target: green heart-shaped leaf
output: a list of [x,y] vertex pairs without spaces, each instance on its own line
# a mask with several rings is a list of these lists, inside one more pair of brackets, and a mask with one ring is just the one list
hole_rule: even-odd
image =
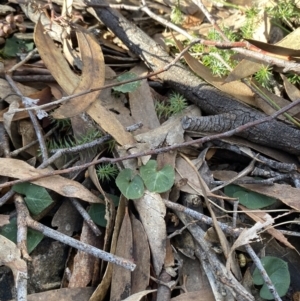
[[[290,285],[290,274],[288,268],[288,264],[284,261],[279,258],[270,256],[267,256],[261,259],[262,264],[264,267],[274,286],[280,297],[284,296],[287,292]],[[273,300],[274,298],[270,292],[261,275],[258,269],[256,268],[253,273],[253,283],[257,285],[263,285],[260,291],[261,298],[268,300]]]
[[141,167],[140,169],[140,173],[143,180],[147,188],[150,192],[154,192],[161,193],[167,191],[173,186],[175,178],[175,174],[174,169],[172,166],[168,165],[164,166],[161,170],[157,171],[157,162],[154,160],[149,160],[146,165]]
[[[12,218],[9,224],[4,225],[0,230],[0,234],[4,236],[15,243],[17,243],[17,222],[16,218]],[[44,237],[45,236],[41,233],[35,230],[28,228],[27,235],[27,249],[29,254],[32,252],[41,241]]]
[[[98,225],[104,227],[106,227],[107,223],[107,221],[105,218],[106,211],[106,207],[104,204],[94,203],[92,203],[88,211],[89,214],[92,220]],[[119,203],[119,197],[115,196],[116,195],[107,194],[113,201],[116,207]]]
[[116,179],[116,184],[119,189],[124,196],[128,199],[137,199],[143,196],[144,192],[144,185],[143,181],[139,175],[134,175],[133,171],[130,169],[123,169],[119,174]]
[[28,182],[24,182],[26,183],[20,183],[13,186],[13,190],[17,192],[26,196],[24,199],[27,206],[29,210],[33,215],[37,215],[39,214],[49,206],[53,203],[53,201],[51,197],[45,188]]

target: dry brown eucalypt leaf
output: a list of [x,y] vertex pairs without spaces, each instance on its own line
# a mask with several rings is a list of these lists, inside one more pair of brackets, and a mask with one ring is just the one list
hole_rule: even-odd
[[[105,78],[105,72],[104,59],[101,48],[92,35],[80,27],[76,27],[76,34],[82,60],[82,73],[80,77],[74,74],[60,50],[55,45],[51,38],[46,34],[44,34],[44,27],[39,20],[35,28],[35,42],[41,56],[46,66],[58,83],[68,95],[74,94],[103,86]],[[71,101],[64,104],[51,115],[55,118],[66,118],[74,116],[86,110],[97,98],[100,92],[97,91],[75,98]],[[54,60],[58,64],[53,64]]]

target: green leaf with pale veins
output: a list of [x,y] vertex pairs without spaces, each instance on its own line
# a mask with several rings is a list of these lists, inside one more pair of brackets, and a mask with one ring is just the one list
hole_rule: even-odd
[[[274,286],[280,297],[284,296],[287,292],[289,288],[290,284],[290,275],[287,262],[284,261],[279,258],[270,256],[266,256],[261,259],[261,262],[263,266],[271,280]],[[256,285],[263,285],[260,291],[260,297],[267,300],[273,300],[274,298],[264,281],[261,274],[257,268],[253,271],[253,283]]]
[[119,174],[116,179],[116,184],[119,189],[124,196],[128,199],[137,199],[143,196],[144,192],[144,184],[142,179],[139,175],[135,175],[132,170],[127,168],[127,169],[122,170]]
[[160,193],[168,191],[173,185],[174,184],[175,176],[174,168],[172,166],[168,165],[164,166],[161,170],[157,170],[157,162],[154,160],[149,160],[146,165],[142,166],[140,169],[140,173],[143,180],[147,188],[150,192],[155,192]]
[[13,190],[18,193],[26,196],[24,199],[27,206],[29,210],[33,215],[37,215],[39,214],[49,206],[53,203],[53,201],[51,197],[45,188],[42,187],[28,182],[24,182],[26,183],[20,183],[13,186]]
[[[17,223],[16,218],[12,218],[9,224],[3,226],[0,230],[0,234],[4,236],[8,239],[15,243],[17,243]],[[35,230],[28,228],[27,235],[27,248],[29,255],[36,247],[36,246],[40,243],[44,236],[43,234]]]

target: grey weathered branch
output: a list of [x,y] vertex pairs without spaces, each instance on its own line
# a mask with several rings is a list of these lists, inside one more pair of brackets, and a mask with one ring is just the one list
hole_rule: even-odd
[[[188,99],[199,106],[206,114],[215,115],[227,113],[231,116],[231,127],[235,128],[240,125],[264,117],[264,114],[239,102],[232,97],[212,87],[188,70],[181,63],[177,63],[170,70],[158,75],[164,82],[168,84],[175,90],[181,93]],[[145,33],[126,19],[118,12],[110,8],[101,8],[89,8],[88,11],[98,18],[117,35],[130,50],[141,58],[153,71],[157,71],[173,60],[160,46]],[[300,154],[300,130],[294,128],[282,122],[274,120],[269,122],[246,130],[239,135],[251,141],[264,145],[287,151],[294,154]],[[92,0],[90,4],[98,4],[96,0]]]

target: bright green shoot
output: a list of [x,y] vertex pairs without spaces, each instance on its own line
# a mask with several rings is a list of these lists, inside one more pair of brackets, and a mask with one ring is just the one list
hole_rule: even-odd
[[257,72],[256,72],[255,76],[254,76],[258,83],[260,83],[262,87],[266,88],[269,90],[270,90],[272,86],[272,82],[271,84],[273,77],[272,72],[272,68],[268,66],[264,66]]
[[260,22],[257,20],[257,16],[259,12],[259,9],[255,7],[253,7],[245,11],[246,18],[246,22],[245,23],[242,27],[241,30],[243,38],[248,39],[252,38],[257,22]]
[[184,20],[183,15],[180,9],[180,1],[177,1],[177,3],[172,9],[170,16],[171,21],[175,24],[179,24],[178,25],[182,24]]
[[299,18],[300,14],[300,12],[299,7],[298,9],[294,0],[281,0],[272,7],[270,8],[266,8],[266,10],[269,16],[275,19],[286,20],[292,21],[290,20],[294,18]]
[[158,102],[156,104],[156,111],[159,118],[163,117],[164,118],[168,118],[173,115],[175,115],[183,111],[187,106],[187,102],[185,98],[180,94],[175,92],[173,92],[166,103]]
[[96,170],[97,174],[98,177],[100,181],[109,181],[115,179],[119,172],[118,168],[114,165],[110,163],[106,164],[102,164],[98,166]]

